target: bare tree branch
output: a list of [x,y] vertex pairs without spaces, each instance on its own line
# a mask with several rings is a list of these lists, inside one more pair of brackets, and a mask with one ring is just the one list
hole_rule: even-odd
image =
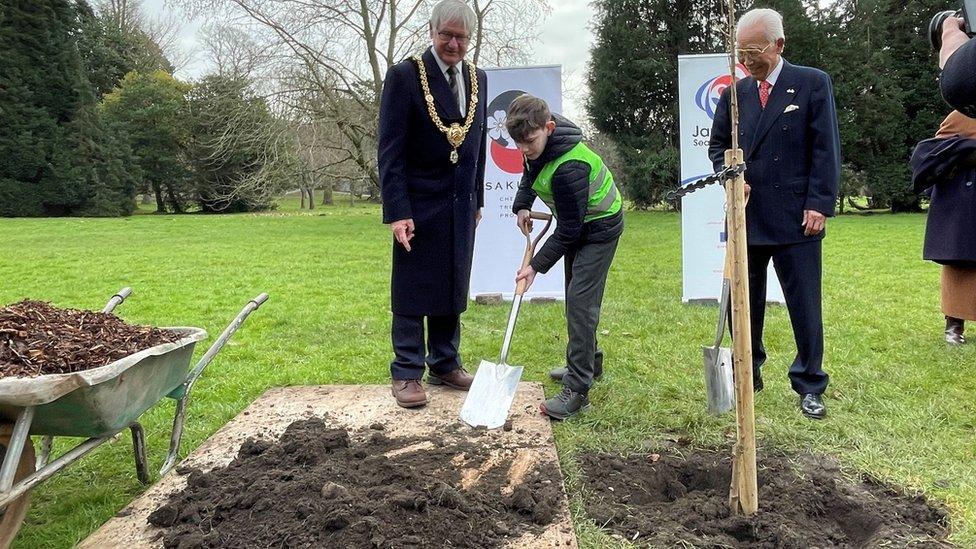
[[[435,0],[169,0],[190,12],[219,23],[219,35],[210,32],[207,47],[220,72],[233,72],[255,77],[277,115],[294,127],[293,138],[299,141],[303,176],[309,180],[321,180],[323,175],[369,181],[372,196],[378,195],[379,181],[375,155],[377,122],[383,79],[390,66],[429,45],[428,19]],[[547,0],[471,0],[480,25],[469,57],[476,63],[487,59],[497,65],[526,62],[539,25],[549,11]]]

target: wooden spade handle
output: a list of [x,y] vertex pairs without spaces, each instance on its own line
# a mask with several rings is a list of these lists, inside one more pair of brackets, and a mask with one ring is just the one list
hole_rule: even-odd
[[[531,233],[525,234],[526,240],[526,246],[521,264],[521,268],[528,266],[533,256],[536,247],[547,232],[552,222],[552,215],[540,212],[530,212],[530,219],[544,220],[547,222],[539,234],[533,241]],[[523,296],[526,290],[526,280],[522,279],[518,281],[515,292],[515,296]]]

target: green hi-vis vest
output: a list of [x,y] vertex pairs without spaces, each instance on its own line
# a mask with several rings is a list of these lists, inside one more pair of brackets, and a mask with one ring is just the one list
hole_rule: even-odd
[[567,152],[546,164],[535,179],[532,188],[554,213],[555,211],[552,189],[552,177],[559,166],[566,162],[575,160],[583,162],[590,166],[589,181],[589,197],[584,222],[588,222],[612,216],[619,212],[622,206],[622,198],[613,180],[612,175],[599,155],[590,150],[584,143],[580,142]]

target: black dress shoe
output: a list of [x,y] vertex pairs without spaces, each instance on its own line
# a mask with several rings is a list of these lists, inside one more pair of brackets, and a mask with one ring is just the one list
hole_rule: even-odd
[[762,377],[757,377],[759,378],[754,378],[753,383],[753,385],[754,393],[758,393],[760,391],[764,388],[764,383]]
[[826,415],[826,408],[821,395],[810,393],[802,396],[800,403],[800,408],[804,416],[813,419],[823,419]]

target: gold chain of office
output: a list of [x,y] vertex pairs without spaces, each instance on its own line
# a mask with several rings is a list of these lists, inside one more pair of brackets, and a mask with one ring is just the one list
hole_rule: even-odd
[[430,117],[438,130],[445,134],[448,141],[453,148],[450,155],[450,161],[455,164],[458,162],[458,149],[464,141],[474,119],[478,100],[478,84],[476,68],[472,63],[466,63],[470,74],[471,90],[465,122],[463,126],[457,123],[446,126],[442,121],[435,108],[433,96],[430,89],[425,66],[421,57],[415,55],[413,59],[418,68],[422,88]]

